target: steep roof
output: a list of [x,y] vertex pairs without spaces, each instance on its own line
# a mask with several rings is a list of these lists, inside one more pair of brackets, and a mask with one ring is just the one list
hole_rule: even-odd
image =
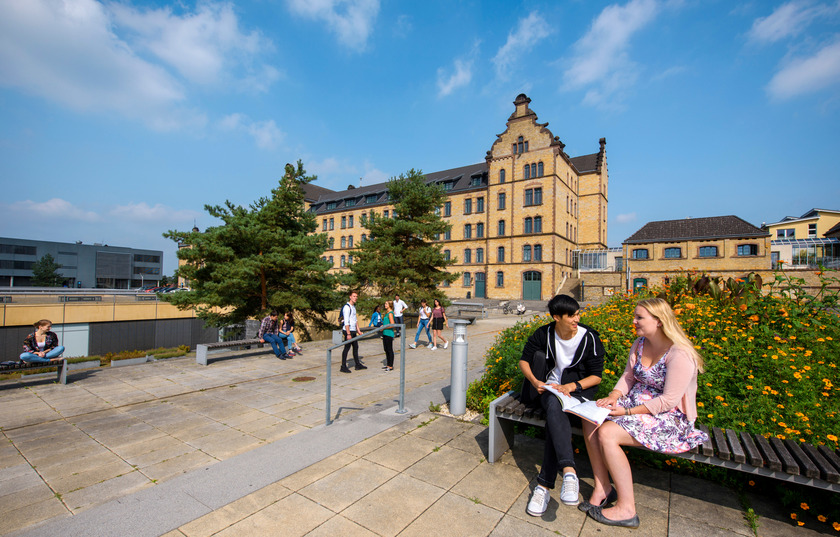
[[769,233],[758,228],[738,217],[733,215],[726,216],[695,218],[650,222],[644,226],[625,241],[624,244],[679,241],[684,240],[698,240],[743,237],[767,237]]
[[309,183],[302,186],[305,196],[305,201],[310,202],[314,202],[318,200],[320,196],[335,194],[332,190]]
[[570,159],[576,170],[580,173],[586,173],[595,172],[597,168],[599,153],[594,153],[592,154],[574,157]]

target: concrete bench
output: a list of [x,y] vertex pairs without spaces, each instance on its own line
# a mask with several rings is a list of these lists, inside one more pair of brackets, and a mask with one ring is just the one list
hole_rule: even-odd
[[458,318],[470,320],[471,323],[474,323],[477,317],[476,315],[468,316],[464,316],[463,312],[476,312],[481,313],[481,317],[482,319],[487,317],[487,310],[483,303],[452,302],[451,308],[457,309]]
[[[697,427],[709,435],[709,441],[686,453],[674,455],[682,458],[708,464],[836,492],[840,492],[840,453],[825,446],[816,446],[772,437],[768,439],[761,435],[713,427],[712,429],[698,423]],[[514,442],[514,423],[518,422],[545,428],[545,415],[543,409],[529,407],[519,401],[519,393],[511,391],[493,401],[489,408],[489,439],[488,462],[493,463],[506,451],[512,447]]]
[[24,371],[29,370],[49,369],[53,368],[57,368],[57,382],[63,384],[67,385],[67,360],[63,358],[60,361],[48,363],[35,363],[19,361],[12,364],[4,365],[0,365],[0,373]]
[[198,344],[196,348],[196,363],[200,365],[208,365],[208,352],[220,349],[234,349],[255,346],[261,348],[267,343],[263,343],[257,338],[253,339],[237,340],[230,341],[202,344]]

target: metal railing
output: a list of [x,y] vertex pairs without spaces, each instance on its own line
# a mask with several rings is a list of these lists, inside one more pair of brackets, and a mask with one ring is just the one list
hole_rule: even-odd
[[338,348],[342,348],[349,344],[363,340],[372,338],[377,334],[386,329],[399,329],[400,333],[400,389],[397,414],[403,414],[407,412],[404,407],[405,395],[405,343],[406,335],[405,324],[390,324],[374,328],[372,330],[363,332],[359,329],[359,335],[349,340],[347,340],[328,348],[326,358],[326,401],[325,410],[326,416],[325,423],[328,427],[332,422],[331,415],[331,403],[332,351]]

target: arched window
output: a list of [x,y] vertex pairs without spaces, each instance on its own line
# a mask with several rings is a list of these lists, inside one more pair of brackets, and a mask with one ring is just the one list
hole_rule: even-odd
[[341,248],[346,248],[347,244],[346,243],[346,237],[344,236],[342,236],[340,240]]
[[330,237],[329,240],[329,247],[330,249],[334,249],[335,239],[334,237]]
[[465,224],[464,227],[464,239],[468,239],[472,238],[472,225],[470,224]]
[[504,274],[501,270],[496,273],[496,286],[499,287],[503,287],[504,285]]
[[476,263],[483,263],[484,261],[484,249],[482,248],[477,248],[476,251]]
[[542,249],[541,245],[534,245],[533,250],[533,255],[534,261],[542,261]]
[[468,263],[472,263],[472,253],[471,249],[468,248],[464,250],[464,259],[463,263],[468,264]]
[[498,223],[498,230],[497,235],[500,236],[504,236],[506,232],[505,226],[505,220],[499,220]]
[[530,165],[526,164],[523,169],[523,178],[525,179],[529,179],[531,175],[530,174]]
[[471,285],[471,277],[470,273],[466,272],[463,275],[463,284],[466,288],[467,287]]
[[342,255],[340,261],[340,265],[341,267],[345,267],[346,263],[346,256]]
[[501,246],[497,248],[497,263],[501,263],[505,262],[505,247]]
[[499,172],[499,183],[505,183],[506,181],[506,172],[504,168],[501,168]]
[[532,233],[533,231],[533,219],[530,217],[526,217],[524,220],[524,233]]
[[529,245],[524,245],[523,248],[523,262],[526,262],[531,261],[531,246]]
[[367,236],[366,234],[362,234],[361,237],[361,242],[366,242],[367,240]]
[[538,177],[542,177],[544,174],[544,167],[543,162],[540,161],[538,164],[537,171],[537,175]]
[[534,163],[530,165],[531,171],[531,177],[538,177],[537,172],[537,167],[536,163]]
[[523,136],[519,136],[518,139],[517,149],[518,149],[517,153],[522,153],[527,150],[525,145],[523,144],[524,140]]
[[534,227],[533,232],[536,233],[541,233],[542,231],[542,217],[540,216],[536,216],[533,221]]
[[451,251],[447,249],[443,251],[445,261],[446,260],[450,260],[451,256]]
[[348,248],[353,248],[353,236],[349,236],[348,239]]
[[500,210],[504,210],[506,206],[506,193],[504,192],[499,192],[497,200],[497,209]]

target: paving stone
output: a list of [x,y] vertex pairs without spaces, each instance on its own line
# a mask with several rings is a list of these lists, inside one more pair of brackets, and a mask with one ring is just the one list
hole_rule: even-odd
[[[555,530],[551,530],[518,518],[506,516],[499,523],[490,534],[490,537],[555,537],[564,533]],[[576,536],[578,533],[572,533],[568,536]]]
[[10,533],[18,530],[58,516],[69,516],[69,512],[60,500],[54,497],[28,505],[24,508],[15,510],[3,514],[2,531],[5,533]]
[[743,513],[739,500],[733,491],[719,484],[688,476],[678,476],[671,480],[670,506],[669,511],[684,517],[695,519],[699,521],[713,521],[714,525],[730,529],[743,527],[744,521]]
[[404,473],[428,483],[448,490],[452,487],[482,463],[482,458],[475,454],[454,449],[446,445],[434,451],[413,465],[406,469]]
[[506,512],[528,486],[529,479],[518,468],[504,464],[495,464],[481,463],[452,488],[452,492],[473,500],[477,500],[484,504],[501,511]]
[[199,450],[194,450],[187,453],[142,468],[141,472],[150,479],[160,481],[182,474],[195,469],[216,464],[219,460]]
[[364,459],[359,459],[313,483],[299,490],[300,494],[326,507],[336,513],[340,512],[381,485],[395,476],[398,472]]
[[279,481],[280,484],[294,491],[301,489],[357,460],[357,457],[350,454],[345,450],[322,460],[299,471]]
[[[489,535],[497,525],[501,518],[503,513],[485,505],[477,504],[457,494],[447,493],[440,498],[432,506],[400,533],[400,537],[427,537],[433,535],[443,535],[479,537]],[[441,521],[445,521],[445,530],[441,530]]]
[[424,427],[418,428],[410,433],[411,434],[439,444],[444,444],[463,433],[470,428],[470,424],[452,418],[444,417],[439,417]]
[[333,515],[331,511],[306,498],[296,494],[292,494],[217,533],[218,537],[264,537],[268,535],[277,535],[279,531],[285,537],[292,537],[304,535],[319,526]]
[[227,458],[251,449],[264,443],[262,441],[254,437],[232,429],[227,429],[217,432],[194,439],[188,441],[188,443],[200,449],[209,455],[220,459]]
[[153,485],[147,477],[139,472],[135,471],[119,476],[64,494],[61,498],[74,514],[89,508],[117,498],[120,498]]
[[312,531],[306,534],[309,537],[334,537],[338,536],[345,537],[376,537],[376,534],[353,522],[339,515],[335,515]]
[[403,435],[386,445],[366,455],[365,458],[397,471],[402,471],[415,463],[433,451],[439,444],[418,437],[414,437],[410,435]]
[[212,535],[229,527],[293,493],[289,489],[275,483],[242,498],[180,527],[179,530],[188,537],[206,537]]
[[447,491],[440,488],[403,474],[399,474],[343,511],[342,515],[379,535],[386,536],[392,536],[398,533],[427,509]]

